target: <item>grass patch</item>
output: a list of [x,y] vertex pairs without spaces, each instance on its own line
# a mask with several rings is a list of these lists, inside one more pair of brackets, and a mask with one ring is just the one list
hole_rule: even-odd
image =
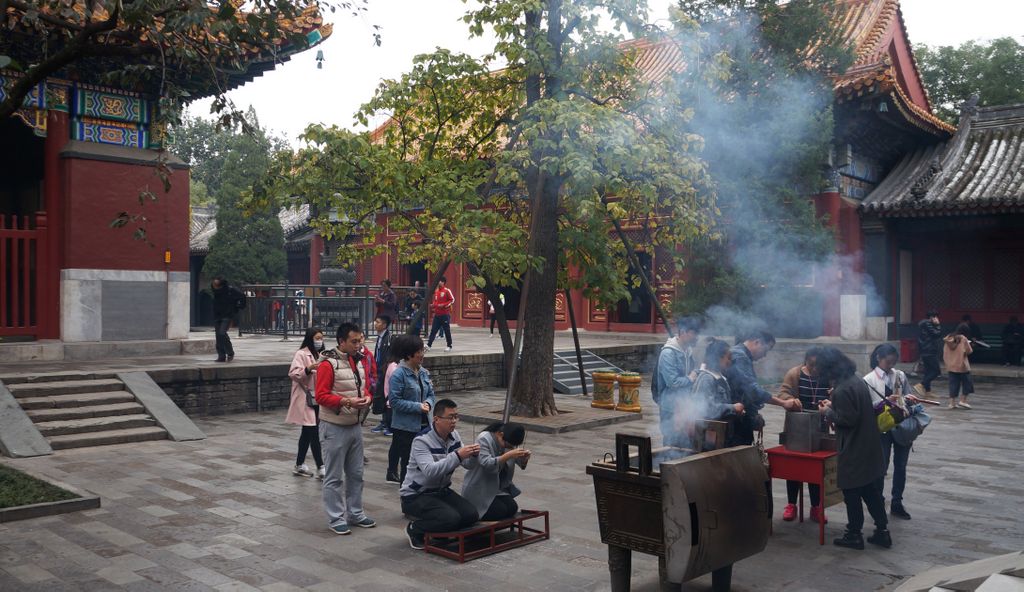
[[78,495],[9,467],[0,465],[0,509],[39,503],[67,500],[79,497]]

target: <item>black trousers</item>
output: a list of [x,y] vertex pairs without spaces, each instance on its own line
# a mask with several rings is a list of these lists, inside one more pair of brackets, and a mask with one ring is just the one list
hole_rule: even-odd
[[218,357],[222,359],[228,356],[234,356],[234,350],[228,333],[232,319],[229,318],[215,320],[215,328],[216,350]]
[[388,466],[387,470],[388,474],[397,474],[400,480],[404,482],[410,455],[412,443],[418,433],[392,428],[392,440],[388,455]]
[[1022,346],[1019,344],[1008,344],[1004,343],[1002,347],[1004,363],[1017,366],[1021,365]]
[[314,460],[318,468],[324,466],[319,437],[318,426],[301,426],[301,431],[298,446],[298,450],[296,466],[301,466],[305,461],[307,450],[311,451]]
[[881,492],[876,483],[872,482],[859,488],[843,489],[844,500],[848,518],[847,531],[853,533],[861,533],[864,522],[864,515],[862,502],[867,505],[868,510],[874,521],[877,530],[887,530],[887,518]]
[[434,341],[439,330],[445,338],[447,347],[452,347],[452,337],[450,324],[451,316],[448,314],[441,314],[433,316],[432,324],[427,344],[427,347],[432,347]]
[[921,360],[924,370],[924,374],[922,380],[922,384],[926,392],[931,392],[932,381],[941,375],[938,357],[937,355],[921,355]]
[[478,517],[476,509],[472,504],[450,489],[446,489],[437,492],[401,497],[401,506],[403,513],[417,517],[412,523],[412,530],[417,534],[455,531],[471,526],[477,521]]
[[[796,504],[798,500],[798,496],[803,483],[798,481],[787,480],[787,491],[788,503],[792,504]],[[810,501],[812,506],[818,506],[820,503],[820,486],[813,484],[808,484]]]
[[485,521],[495,521],[507,519],[515,515],[518,511],[518,506],[514,499],[511,495],[496,495],[485,514],[479,519]]

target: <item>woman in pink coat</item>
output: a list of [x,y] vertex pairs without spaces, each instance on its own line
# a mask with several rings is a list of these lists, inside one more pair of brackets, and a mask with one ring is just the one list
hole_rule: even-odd
[[324,478],[325,472],[318,432],[318,407],[312,407],[307,404],[306,392],[314,393],[314,376],[321,352],[324,350],[323,333],[321,329],[314,327],[309,327],[300,348],[294,355],[289,372],[292,383],[290,402],[285,422],[301,426],[296,463],[293,473],[300,476],[310,476],[314,474],[305,463],[306,453],[310,449],[317,467],[317,474],[320,479]]

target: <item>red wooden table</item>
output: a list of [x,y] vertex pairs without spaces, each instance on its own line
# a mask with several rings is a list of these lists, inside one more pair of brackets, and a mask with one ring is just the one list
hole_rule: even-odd
[[[782,445],[766,450],[769,460],[769,473],[772,478],[799,481],[820,486],[822,510],[819,526],[819,544],[824,545],[825,507],[834,505],[843,499],[841,492],[836,485],[836,451],[798,452],[788,450]],[[803,523],[803,487],[801,486],[799,500],[799,520]]]

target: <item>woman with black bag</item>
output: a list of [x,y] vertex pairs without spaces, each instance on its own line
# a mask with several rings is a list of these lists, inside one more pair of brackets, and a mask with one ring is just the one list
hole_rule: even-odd
[[435,401],[435,395],[428,371],[422,366],[425,350],[422,339],[415,335],[399,335],[392,340],[391,349],[394,358],[400,362],[388,382],[388,399],[392,412],[391,423],[392,439],[386,476],[386,481],[399,484],[404,481],[413,440],[423,429],[430,425],[428,417]]
[[[870,356],[871,372],[863,377],[871,391],[873,403],[877,404],[884,400],[897,407],[904,418],[908,418],[916,412],[918,400],[911,392],[908,380],[904,372],[894,367],[899,358],[899,351],[892,344],[881,344],[874,349]],[[884,464],[884,471],[877,483],[878,488],[882,495],[883,505],[885,500],[884,491],[885,478],[891,457],[893,461],[892,494],[890,512],[893,516],[907,520],[912,519],[902,503],[906,480],[906,473],[911,447],[903,444],[896,438],[894,429],[880,434]]]
[[316,327],[309,327],[306,332],[302,344],[293,357],[289,373],[292,383],[290,402],[285,422],[301,426],[295,467],[293,473],[300,476],[313,476],[314,474],[305,463],[306,453],[310,450],[317,467],[317,476],[322,480],[325,474],[318,431],[318,408],[313,396],[315,373],[320,356],[324,349],[323,334],[322,330]]

